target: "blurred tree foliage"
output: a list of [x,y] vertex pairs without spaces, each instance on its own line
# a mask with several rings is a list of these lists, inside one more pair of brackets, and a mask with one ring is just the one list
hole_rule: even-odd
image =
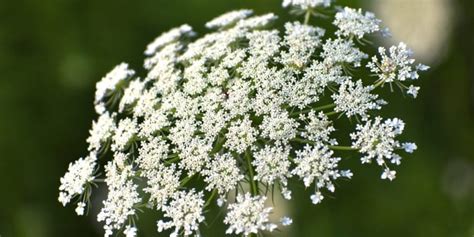
[[[289,16],[281,9],[279,0],[144,0],[140,1],[110,0],[1,0],[0,5],[0,146],[0,233],[1,237],[102,236],[102,231],[93,214],[87,217],[77,217],[71,207],[63,208],[57,201],[59,179],[67,168],[68,163],[85,154],[87,132],[95,116],[92,105],[95,82],[119,62],[127,61],[135,68],[140,68],[143,58],[142,53],[147,43],[164,30],[185,23],[192,24],[199,33],[204,31],[203,24],[211,18],[231,9],[249,8],[261,13],[272,11],[281,16]],[[375,166],[358,166],[358,157],[350,157],[345,161],[349,167],[357,166],[356,174],[352,182],[340,182],[337,192],[318,206],[312,206],[302,187],[293,198],[300,200],[291,206],[294,223],[291,236],[365,236],[441,236],[474,236],[474,36],[473,1],[452,0],[456,15],[456,24],[448,46],[447,55],[423,78],[421,98],[415,101],[393,95],[396,102],[387,107],[387,114],[403,118],[407,123],[407,136],[418,143],[419,150],[400,167],[397,180],[392,183],[378,179],[379,171]],[[140,236],[157,236],[152,218],[144,218],[148,231],[140,230]],[[343,1],[353,7],[370,1]]]

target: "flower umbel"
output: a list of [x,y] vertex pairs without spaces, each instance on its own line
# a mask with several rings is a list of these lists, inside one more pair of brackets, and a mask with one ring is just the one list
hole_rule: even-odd
[[[406,124],[398,118],[386,119],[379,114],[386,102],[384,85],[397,85],[406,94],[417,97],[420,87],[413,84],[428,67],[421,64],[416,65],[412,53],[403,42],[388,49],[380,47],[377,55],[370,55],[373,39],[381,29],[381,21],[372,13],[354,9],[334,7],[331,0],[284,0],[282,5],[297,15],[304,14],[304,21],[289,21],[280,26],[272,27],[278,17],[272,13],[252,17],[253,10],[235,10],[212,19],[205,25],[211,32],[198,37],[191,26],[185,24],[161,34],[146,47],[144,65],[147,74],[140,77],[125,63],[120,64],[98,82],[94,103],[98,117],[93,123],[87,140],[89,156],[71,163],[65,175],[60,179],[59,200],[64,206],[73,201],[77,215],[88,214],[93,187],[106,188],[108,192],[97,218],[103,225],[105,236],[120,235],[135,237],[139,231],[136,222],[141,213],[147,211],[159,212],[156,231],[170,233],[170,237],[187,236],[200,236],[214,219],[212,209],[221,208],[228,235],[256,236],[291,224],[293,220],[287,216],[279,216],[280,222],[271,222],[270,216],[276,207],[266,200],[280,194],[287,202],[300,185],[309,188],[308,200],[317,205],[335,191],[336,183],[351,178],[356,167],[348,167],[345,159],[358,154],[363,164],[375,161],[382,169],[380,179],[394,180],[397,174],[394,168],[401,163],[400,152],[412,153],[418,148],[414,142],[399,142]],[[310,24],[311,17],[334,14],[334,30]],[[316,22],[327,21],[328,16]],[[353,144],[343,144],[350,139]]]
[[250,192],[244,195],[238,195],[235,203],[229,205],[229,211],[226,216],[224,220],[225,224],[230,225],[225,234],[233,234],[231,233],[239,234],[243,233],[245,237],[252,233],[256,234],[261,230],[273,231],[278,226],[268,221],[269,215],[272,211],[272,207],[265,207],[264,203],[267,197],[261,196],[251,196]]

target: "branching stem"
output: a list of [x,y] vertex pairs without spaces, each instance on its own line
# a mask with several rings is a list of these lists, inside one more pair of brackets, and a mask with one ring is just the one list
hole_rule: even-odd
[[249,151],[247,150],[245,153],[245,157],[247,162],[249,174],[249,180],[251,188],[251,192],[253,196],[258,195],[258,190],[257,185],[254,179],[253,166],[252,168],[251,159],[251,155]]
[[304,25],[308,25],[310,18],[312,13],[311,10],[307,10],[305,15],[304,24]]
[[330,103],[332,104],[329,104],[313,108],[309,108],[301,110],[301,111],[294,112],[290,115],[293,116],[295,116],[300,114],[304,114],[309,112],[312,111],[319,111],[327,109],[334,108],[336,105],[334,103]]

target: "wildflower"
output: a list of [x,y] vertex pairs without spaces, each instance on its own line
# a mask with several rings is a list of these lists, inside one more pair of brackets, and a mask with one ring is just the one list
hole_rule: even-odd
[[319,190],[322,188],[326,188],[333,193],[335,189],[333,181],[344,175],[349,178],[346,172],[342,172],[337,169],[340,158],[332,157],[333,151],[329,150],[327,146],[320,144],[313,147],[307,145],[301,150],[296,151],[296,157],[294,161],[297,166],[292,170],[292,174],[299,176],[304,182],[304,186],[309,187],[315,181],[316,193],[311,198],[314,204],[319,203],[323,198]]
[[291,191],[285,195],[285,192],[288,192],[287,187],[287,179],[291,177],[290,166],[291,164],[288,158],[289,156],[289,149],[281,146],[276,146],[272,147],[266,146],[255,153],[255,158],[252,163],[255,168],[256,175],[255,175],[254,179],[263,183],[267,185],[272,185],[276,182],[280,183],[282,187],[282,193],[286,199],[290,199]]
[[339,88],[338,93],[333,94],[332,97],[336,106],[334,110],[337,112],[343,112],[349,117],[356,115],[366,118],[368,110],[377,110],[381,109],[381,105],[385,103],[383,100],[377,100],[378,95],[369,93],[374,89],[370,86],[366,87],[363,87],[361,79],[354,83],[353,81],[347,80],[341,84]]
[[145,82],[140,80],[134,80],[129,83],[128,87],[124,90],[124,94],[121,99],[120,102],[118,111],[123,113],[126,107],[131,105],[141,98],[141,96],[145,86]]
[[93,122],[92,127],[90,131],[90,135],[86,140],[89,145],[89,151],[97,151],[104,146],[107,142],[111,138],[115,131],[116,127],[114,119],[114,114],[111,115],[107,112],[100,115],[97,121]]
[[125,119],[119,121],[117,128],[113,137],[112,136],[113,141],[112,148],[113,151],[121,151],[127,148],[130,143],[134,138],[138,132],[137,121],[129,118],[125,118]]
[[[419,78],[418,71],[425,71],[430,68],[421,64],[414,66],[415,60],[416,59],[412,59],[413,52],[409,49],[405,43],[401,42],[398,46],[391,46],[389,50],[388,56],[385,48],[381,47],[378,50],[380,55],[380,59],[376,56],[372,56],[372,61],[367,64],[367,66],[373,74],[374,73],[378,78],[378,82],[382,83],[403,82],[409,80],[415,80]],[[413,94],[413,88],[410,93]]]
[[134,184],[132,178],[136,173],[132,170],[132,166],[127,164],[127,158],[125,154],[121,153],[116,153],[114,161],[109,161],[105,168],[106,172],[106,182],[108,186],[108,192],[107,199],[102,203],[104,205],[97,216],[97,220],[100,222],[105,222],[104,230],[109,230],[111,231],[120,229],[126,222],[136,214],[135,206],[142,200],[138,192],[138,185]]
[[307,64],[310,58],[315,51],[317,47],[321,45],[321,38],[325,32],[323,29],[316,27],[304,25],[298,22],[294,22],[292,23],[286,23],[285,26],[286,31],[284,40],[282,45],[288,48],[288,52],[283,51],[281,54],[281,60],[284,65],[297,66],[295,67],[300,68]]
[[117,66],[104,77],[96,85],[95,101],[96,107],[96,112],[100,114],[105,113],[105,104],[104,99],[112,93],[119,87],[119,88],[125,84],[127,80],[131,78],[135,73],[135,71],[128,68],[128,64],[122,63]]
[[296,7],[298,7],[304,10],[305,10],[309,8],[322,7],[329,7],[332,1],[333,0],[284,0],[282,6],[285,7],[291,6]]
[[324,59],[324,62],[330,64],[346,64],[351,65],[355,67],[360,67],[362,60],[369,57],[359,49],[355,47],[354,42],[338,38],[333,40],[332,39],[328,39],[323,46],[323,51],[321,55]]
[[157,223],[158,228],[158,232],[162,232],[164,230],[174,228],[174,230],[170,236],[171,237],[179,236],[178,235],[182,230],[185,237],[199,232],[198,228],[200,223],[204,221],[203,210],[204,201],[202,200],[203,194],[202,192],[197,192],[193,189],[188,192],[183,191],[175,192],[172,200],[168,204],[163,206],[162,209],[164,213],[164,218],[170,218],[170,220],[168,221],[159,220]]
[[[399,135],[403,133],[405,123],[398,118],[388,119],[383,122],[381,117],[377,117],[373,120],[368,120],[365,125],[358,124],[355,132],[350,135],[353,141],[352,147],[359,149],[360,153],[364,154],[361,159],[363,163],[369,163],[374,159],[376,160],[378,165],[387,167],[386,160],[391,160],[395,158],[395,161],[391,161],[394,163],[399,163],[400,157],[394,151],[403,147],[407,152],[412,152],[417,146],[413,143],[406,143],[402,146],[400,142],[395,138]],[[384,171],[385,175],[382,177],[395,177],[393,172]]]
[[260,230],[273,231],[277,226],[269,221],[269,215],[273,209],[270,207],[265,207],[264,204],[266,197],[262,196],[251,196],[249,192],[244,195],[240,194],[236,197],[236,202],[229,205],[228,208],[229,210],[224,220],[225,224],[229,225],[226,234],[243,234],[244,236],[248,236],[252,233],[257,234]]
[[172,29],[167,32],[164,33],[157,37],[153,42],[148,45],[146,50],[145,53],[147,55],[152,55],[158,51],[158,50],[167,45],[173,42],[178,40],[182,37],[191,37],[195,35],[195,34],[190,26],[186,24],[184,24],[179,27],[175,28]]
[[336,31],[336,35],[346,37],[355,36],[359,39],[363,38],[365,34],[376,32],[380,30],[379,24],[381,23],[381,20],[377,19],[373,13],[369,12],[362,13],[362,9],[358,9],[358,10],[346,7],[341,11],[335,14],[335,19],[333,24],[337,26],[338,30]]
[[230,150],[235,152],[242,153],[256,141],[257,132],[256,128],[252,127],[251,121],[247,115],[244,119],[233,122],[231,124],[226,135],[227,139],[224,146]]
[[221,196],[227,193],[235,188],[242,179],[243,181],[244,177],[240,171],[236,161],[229,153],[226,153],[221,155],[217,155],[206,165],[206,169],[201,173],[205,176],[204,180],[207,184],[206,189],[210,191],[216,189]]
[[413,151],[417,149],[417,145],[414,143],[403,143],[402,146],[404,150],[408,153],[412,153],[415,152]]
[[304,129],[301,133],[301,137],[305,138],[312,141],[325,143],[329,143],[331,139],[330,138],[330,134],[336,130],[331,124],[331,122],[327,116],[322,112],[318,112],[317,116],[315,111],[310,111],[307,115],[301,114],[299,119],[306,122]]
[[64,206],[71,201],[72,198],[78,195],[81,195],[85,191],[87,184],[92,182],[95,178],[94,174],[96,170],[96,157],[94,153],[92,153],[85,158],[81,158],[74,162],[70,164],[67,172],[60,180],[61,184],[59,188],[60,191],[59,200]]
[[264,15],[251,17],[252,18],[245,19],[238,22],[236,27],[239,29],[254,29],[263,28],[267,27],[278,18],[275,14],[271,13],[269,13]]
[[320,203],[324,198],[324,196],[320,193],[322,192],[317,191],[312,195],[310,196],[310,200],[311,199],[313,204],[315,204],[315,205]]
[[238,10],[229,12],[222,15],[213,19],[212,21],[207,22],[205,26],[212,29],[217,28],[222,28],[230,26],[241,20],[246,18],[253,14],[253,10],[248,10],[244,9],[242,10]]
[[138,150],[139,154],[137,160],[139,167],[144,170],[151,170],[159,168],[161,164],[164,160],[168,158],[169,149],[169,145],[163,139],[159,137],[155,137],[146,142],[141,143],[141,147]]
[[296,136],[296,128],[298,127],[298,123],[293,119],[289,118],[289,114],[285,111],[272,111],[269,116],[264,116],[263,120],[260,126],[261,132],[260,136],[268,138],[273,140],[280,141],[286,141],[290,140]]
[[[146,47],[143,66],[146,72],[141,78],[125,63],[120,64],[97,83],[94,104],[99,116],[93,123],[87,139],[89,156],[71,163],[66,173],[60,180],[58,201],[64,205],[74,200],[77,204],[75,211],[79,216],[88,212],[93,183],[103,179],[108,192],[96,219],[103,224],[105,237],[122,234],[128,237],[135,237],[138,231],[136,221],[142,211],[151,210],[161,217],[157,222],[157,232],[170,231],[172,236],[200,236],[200,227],[216,204],[226,211],[224,222],[228,227],[226,233],[248,236],[291,224],[293,220],[285,215],[278,225],[268,220],[274,206],[266,206],[267,192],[291,201],[293,187],[289,180],[294,176],[310,189],[309,200],[316,205],[323,201],[327,191],[335,192],[335,180],[352,178],[353,173],[347,169],[341,157],[352,157],[351,153],[360,153],[362,163],[376,162],[383,170],[380,178],[393,180],[397,172],[388,166],[400,165],[402,157],[398,153],[403,150],[410,154],[418,148],[414,143],[397,141],[406,126],[401,119],[385,119],[377,115],[385,103],[379,89],[386,83],[396,85],[409,95],[416,97],[420,88],[412,83],[427,66],[415,63],[410,50],[402,43],[389,49],[379,48],[379,55],[370,57],[355,44],[369,34],[381,31],[381,22],[372,13],[350,8],[342,8],[335,15],[336,32],[309,24],[311,16],[333,12],[332,0],[283,0],[283,7],[292,7],[291,12],[305,15],[305,22],[291,21],[275,27],[277,17],[274,13],[252,16],[252,10],[242,9],[223,14],[205,24],[212,31],[197,37],[191,26],[185,24],[161,34]],[[355,132],[347,131],[345,123],[355,124]],[[377,78],[374,82],[364,76],[370,73]],[[349,136],[353,144],[344,145]],[[97,161],[97,155],[108,161]],[[246,193],[245,187],[250,187],[250,193]]]
[[149,203],[156,205],[156,207],[159,211],[161,209],[180,187],[180,181],[181,171],[177,170],[174,164],[167,167],[163,165],[159,165],[157,168],[150,170],[146,171],[142,176],[148,178],[147,184],[149,185],[143,189],[145,192],[150,194]]

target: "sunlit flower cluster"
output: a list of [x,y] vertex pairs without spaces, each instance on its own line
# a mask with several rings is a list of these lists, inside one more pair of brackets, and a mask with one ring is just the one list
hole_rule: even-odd
[[[139,231],[136,224],[139,215],[146,209],[159,213],[160,219],[156,221],[157,231],[173,237],[182,236],[199,236],[214,217],[208,213],[211,208],[220,208],[224,214],[219,217],[227,227],[226,234],[247,236],[270,232],[294,222],[290,217],[270,218],[275,207],[267,201],[269,195],[280,195],[290,201],[293,193],[306,186],[308,200],[315,204],[321,203],[327,194],[335,192],[337,182],[350,179],[354,175],[342,158],[358,155],[363,164],[375,161],[381,168],[381,178],[393,180],[397,174],[393,167],[401,163],[400,152],[412,153],[418,147],[413,143],[401,141],[405,124],[401,119],[383,119],[379,113],[387,103],[384,99],[385,85],[396,85],[402,89],[402,93],[417,96],[420,88],[412,84],[427,67],[421,64],[416,65],[410,50],[402,43],[389,49],[379,48],[377,55],[369,55],[371,45],[365,39],[381,32],[381,22],[371,12],[334,6],[332,0],[284,0],[282,5],[306,13],[303,21],[285,22],[282,27],[271,27],[278,17],[271,13],[253,17],[253,11],[244,9],[230,12],[209,21],[206,25],[210,32],[199,37],[189,25],[182,25],[160,35],[146,47],[144,67],[148,73],[140,77],[125,63],[120,64],[98,82],[94,102],[98,118],[93,123],[87,140],[89,155],[70,164],[68,171],[61,179],[59,201],[64,205],[75,201],[77,215],[85,215],[89,209],[92,187],[107,188],[107,197],[96,219],[103,223],[105,236],[120,234],[130,237],[137,236]],[[312,16],[317,16],[323,8],[335,13],[334,20],[326,19],[333,24],[332,29],[324,29],[310,24]]]

